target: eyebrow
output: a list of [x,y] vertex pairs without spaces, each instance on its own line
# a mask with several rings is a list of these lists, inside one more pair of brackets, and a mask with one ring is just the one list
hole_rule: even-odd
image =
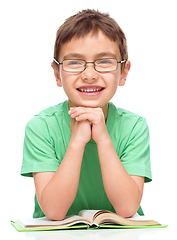
[[104,57],[111,57],[116,58],[116,54],[109,52],[102,52],[100,54],[99,52],[96,56],[99,58]]
[[[66,59],[70,59],[75,58],[80,59],[84,59],[85,57],[84,55],[77,53],[68,53],[70,54],[66,54],[63,59],[65,60]],[[109,57],[116,58],[116,54],[109,52],[102,52],[97,54],[96,53],[95,58],[98,59],[104,57]]]
[[70,54],[66,54],[63,58],[65,61],[65,59],[69,59],[72,58],[70,59],[75,58],[83,58],[84,56],[84,55],[76,53],[68,53]]

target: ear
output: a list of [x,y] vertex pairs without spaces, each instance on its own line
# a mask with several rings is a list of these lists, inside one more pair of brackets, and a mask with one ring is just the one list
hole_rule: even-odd
[[52,67],[54,71],[54,75],[56,80],[57,85],[60,87],[62,87],[62,83],[59,71],[58,70],[56,67],[56,65],[55,67],[53,61],[51,64],[51,68]]
[[131,65],[130,61],[127,61],[124,68],[122,72],[121,78],[119,82],[119,86],[124,86],[128,75],[128,73],[130,69]]

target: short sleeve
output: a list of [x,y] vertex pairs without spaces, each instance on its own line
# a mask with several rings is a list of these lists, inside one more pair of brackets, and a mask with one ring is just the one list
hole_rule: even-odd
[[120,157],[122,163],[129,174],[130,175],[142,176],[145,177],[145,182],[148,182],[152,181],[152,177],[150,159],[150,144],[149,129],[147,123],[145,119],[140,117],[135,124],[130,134],[124,149],[121,156]]
[[28,122],[28,123],[25,130],[25,134],[23,150],[23,160],[21,170],[21,175],[23,176],[32,177],[34,171],[35,172],[42,172],[55,171],[58,169],[59,165],[59,161],[56,156],[54,147],[52,143],[52,140],[50,136],[47,124],[43,118],[41,117],[36,116]]

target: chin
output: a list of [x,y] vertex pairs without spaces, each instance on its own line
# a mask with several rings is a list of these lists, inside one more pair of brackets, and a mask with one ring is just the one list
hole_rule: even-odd
[[93,100],[81,101],[73,101],[69,99],[69,106],[71,107],[75,107],[75,106],[79,107],[94,108],[102,108],[109,103],[107,102],[101,102]]
[[79,107],[93,108],[99,108],[100,107],[101,109],[102,105],[90,102],[86,103],[84,103],[76,105]]

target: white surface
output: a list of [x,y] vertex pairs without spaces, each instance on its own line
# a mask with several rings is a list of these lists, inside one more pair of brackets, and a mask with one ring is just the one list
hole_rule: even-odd
[[[176,110],[177,96],[176,92],[177,86],[176,58],[177,54],[177,40],[176,27],[177,17],[175,0],[155,0],[144,1],[140,0],[84,1],[65,1],[53,0],[49,1],[41,0],[26,1],[22,0],[8,0],[0,2],[0,21],[1,27],[0,50],[0,99],[1,167],[0,181],[1,185],[1,196],[0,200],[1,212],[1,218],[5,223],[20,218],[30,218],[33,212],[34,186],[32,179],[24,178],[19,175],[22,161],[23,142],[25,126],[28,120],[41,110],[58,103],[66,99],[62,89],[57,87],[50,64],[53,56],[53,49],[56,31],[66,18],[80,10],[87,8],[98,9],[103,12],[109,12],[114,19],[118,22],[126,34],[128,41],[129,58],[132,64],[126,85],[118,89],[113,101],[116,105],[146,117],[150,129],[151,145],[151,158],[153,178],[153,182],[145,185],[142,207],[146,215],[156,220],[170,225],[177,216],[176,174],[177,153],[176,155],[177,117]],[[169,230],[164,229],[160,230],[137,230],[128,231],[128,234],[139,235],[139,239],[149,239],[153,236],[168,236]],[[8,227],[7,233],[16,236],[18,240],[22,235],[34,240],[34,235],[19,233]],[[86,232],[87,237],[91,239],[104,234],[100,232]],[[109,232],[113,235],[127,235],[126,231],[107,231],[103,233]],[[66,236],[73,232],[59,232],[59,234]],[[43,233],[36,234],[36,239],[40,239]],[[78,233],[74,231],[73,238]],[[44,233],[48,235],[57,233]],[[150,237],[146,237],[146,232]]]
[[19,240],[23,239],[34,240],[56,240],[60,239],[65,240],[77,240],[81,239],[88,240],[105,240],[109,239],[114,240],[120,239],[121,240],[147,240],[152,239],[150,240],[165,239],[176,239],[177,234],[174,230],[169,227],[164,229],[116,229],[94,230],[66,230],[58,231],[36,232],[17,232],[14,228],[9,225],[7,231],[2,231],[0,235],[5,236],[7,237],[3,239],[8,239]]

